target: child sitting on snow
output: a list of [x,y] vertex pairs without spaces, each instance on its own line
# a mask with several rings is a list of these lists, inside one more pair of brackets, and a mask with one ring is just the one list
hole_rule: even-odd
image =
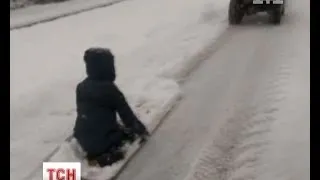
[[[114,64],[114,57],[109,49],[101,48],[90,48],[84,52],[84,59],[86,67],[87,76],[88,77],[77,85],[76,92],[77,117],[74,129],[74,136],[87,155],[88,161],[98,163],[101,167],[112,164],[124,158],[124,152],[120,148],[127,142],[131,142],[131,143],[139,137],[144,141],[149,134],[145,126],[140,122],[131,109],[122,93],[114,83],[116,76]],[[116,113],[118,113],[122,121],[123,126],[118,123]]]

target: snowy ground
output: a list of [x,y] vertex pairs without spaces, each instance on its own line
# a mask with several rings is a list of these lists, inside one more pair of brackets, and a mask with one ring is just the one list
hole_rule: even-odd
[[263,14],[257,16],[245,17],[241,25],[229,28],[203,53],[210,58],[201,63],[200,67],[195,70],[182,87],[184,97],[179,104],[162,125],[153,135],[150,140],[131,161],[118,178],[118,180],[250,180],[310,180],[310,5],[309,1],[291,0],[288,4],[283,21],[280,26],[275,26],[268,23],[268,17]]
[[[223,119],[223,125],[218,126],[208,138],[191,171],[185,180],[210,180],[214,179],[235,180],[245,179],[272,180],[310,180],[310,174],[310,3],[305,1],[288,1],[287,13],[280,27],[268,27],[261,25],[252,25],[258,18],[248,22],[242,28],[236,29],[232,32],[234,40],[223,51],[230,52],[234,46],[241,52],[237,58],[239,73],[235,79],[227,98],[225,107],[229,113]],[[242,43],[246,39],[251,41],[246,46],[252,47],[253,52],[240,48]],[[212,57],[227,59],[236,59],[221,52]],[[240,64],[245,64],[244,70]]]
[[18,28],[27,27],[35,24],[53,20],[54,19],[67,16],[97,8],[112,5],[124,1],[122,0],[70,0],[63,2],[57,3],[53,3],[41,5],[34,5],[27,7],[10,11],[10,29],[14,29]]
[[225,28],[226,10],[228,2],[221,0],[216,1],[206,0],[179,0],[175,1],[165,0],[131,0],[109,7],[87,12],[50,22],[19,30],[10,31],[10,62],[10,113],[11,117],[10,124],[10,155],[11,159],[10,170],[11,178],[16,180],[29,179],[41,170],[42,161],[60,144],[70,135],[75,118],[74,91],[77,82],[83,78],[85,74],[82,58],[83,51],[90,46],[97,46],[110,47],[116,56],[116,63],[118,75],[117,83],[128,97],[129,101],[144,122],[152,130],[158,123],[160,118],[174,103],[180,93],[179,87],[176,81],[184,77],[199,59],[191,57],[201,50],[207,43],[214,41]]

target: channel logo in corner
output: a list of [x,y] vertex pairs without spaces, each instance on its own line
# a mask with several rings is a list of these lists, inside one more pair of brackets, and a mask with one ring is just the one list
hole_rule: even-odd
[[253,0],[253,4],[283,4],[283,0]]
[[81,163],[79,162],[43,162],[43,180],[81,180]]

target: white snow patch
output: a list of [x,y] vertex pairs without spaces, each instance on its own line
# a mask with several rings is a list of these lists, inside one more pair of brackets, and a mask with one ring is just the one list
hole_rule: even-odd
[[181,70],[188,71],[197,59],[190,59],[191,56],[217,37],[223,31],[226,26],[223,22],[226,17],[227,2],[223,0],[214,1],[208,0],[179,0],[175,1],[167,0],[135,0],[125,2],[110,7],[83,13],[47,23],[19,30],[10,31],[10,62],[10,116],[10,155],[11,159],[10,170],[11,178],[18,180],[33,177],[41,178],[34,172],[39,172],[43,159],[68,137],[72,131],[75,117],[75,86],[84,76],[84,64],[82,59],[83,51],[90,46],[110,47],[116,56],[117,78],[117,83],[127,97],[129,102],[142,121],[146,124],[152,132],[159,123],[161,118],[172,106],[180,94],[179,86],[174,80]]
[[69,0],[69,1],[57,3],[53,3],[42,5],[32,5],[28,7],[10,11],[10,29],[13,29],[45,21],[51,19],[68,16],[77,13],[97,8],[114,4],[125,0],[89,0],[91,1],[85,0]]

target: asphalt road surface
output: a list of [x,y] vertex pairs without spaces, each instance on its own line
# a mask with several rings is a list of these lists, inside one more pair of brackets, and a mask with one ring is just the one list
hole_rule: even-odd
[[310,54],[310,5],[309,1],[292,0],[288,3],[286,14],[280,27],[268,24],[266,15],[246,17],[241,25],[229,28],[212,47],[205,50],[209,57],[190,76],[183,86],[184,98],[180,103],[166,119],[150,140],[132,160],[118,177],[119,180],[179,180],[187,178],[189,180],[228,180],[249,180],[253,179],[266,180],[305,180],[310,179]]

